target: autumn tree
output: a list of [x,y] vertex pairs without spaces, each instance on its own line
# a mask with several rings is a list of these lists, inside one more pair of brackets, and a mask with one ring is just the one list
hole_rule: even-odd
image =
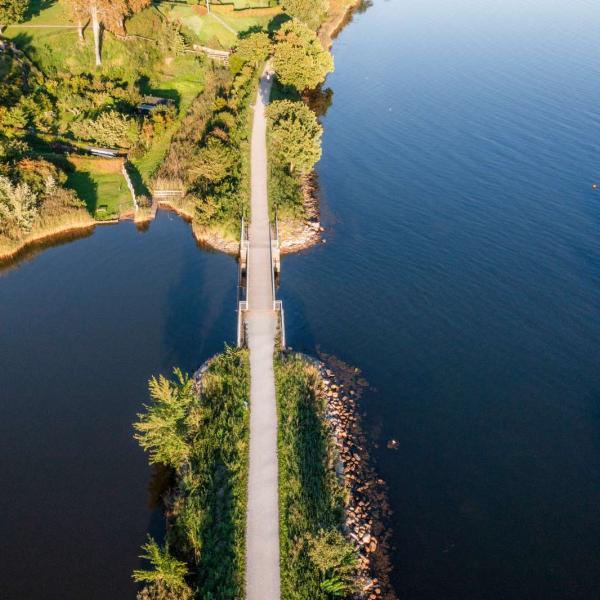
[[257,32],[239,40],[235,53],[243,60],[250,63],[256,68],[263,62],[264,62],[270,53],[271,49],[271,40],[266,32]]
[[126,17],[141,10],[150,5],[151,0],[68,0],[72,17],[78,24],[81,41],[83,37],[82,31],[84,20],[88,18],[91,20],[94,39],[96,65],[101,67],[101,30],[106,29],[114,33],[122,33],[124,29],[124,21]]
[[298,171],[302,174],[309,172],[321,157],[321,145],[322,127],[318,122],[314,113],[301,101],[282,100],[271,103],[267,108],[267,115],[271,122],[271,149],[275,160],[289,168],[290,174]]
[[324,49],[316,35],[308,26],[296,20],[292,20],[283,24],[276,34],[273,61],[273,67],[280,81],[286,85],[291,85],[299,91],[314,88],[325,80],[326,75],[333,70],[333,60],[331,54]]
[[312,29],[316,30],[322,22],[326,14],[328,7],[328,0],[282,0],[281,5],[286,13],[304,23]]
[[18,23],[22,21],[26,13],[29,4],[29,0],[0,0],[0,35],[2,34],[2,30],[8,25],[12,23]]

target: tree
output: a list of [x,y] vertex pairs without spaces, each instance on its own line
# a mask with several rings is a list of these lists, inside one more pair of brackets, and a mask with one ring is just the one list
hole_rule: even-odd
[[283,164],[287,165],[291,174],[297,169],[303,174],[309,172],[321,157],[321,145],[322,127],[318,122],[314,113],[301,101],[282,100],[271,103],[267,108],[267,115],[272,124],[271,141],[271,147],[274,159]]
[[30,231],[39,213],[37,202],[37,196],[31,189],[27,183],[23,183],[13,184],[6,176],[0,176],[0,234],[13,239],[17,239]]
[[186,564],[170,555],[168,548],[161,549],[153,539],[149,538],[148,543],[143,546],[144,554],[139,557],[151,562],[152,570],[134,570],[133,579],[138,582],[149,584],[137,597],[158,600],[189,600],[192,596],[192,591],[185,581],[188,571]]
[[326,75],[333,70],[333,57],[322,46],[314,31],[296,19],[283,24],[276,34],[276,41],[274,49],[273,66],[280,81],[286,85],[292,85],[299,91],[314,88],[325,80]]
[[83,37],[82,32],[82,24],[85,17],[89,17],[92,23],[92,28],[94,39],[96,66],[101,66],[101,34],[103,27],[113,32],[124,32],[124,19],[129,15],[137,12],[150,5],[151,0],[69,0],[71,14],[78,24],[80,32],[80,41]]
[[205,146],[200,150],[198,154],[193,160],[189,170],[190,174],[193,178],[202,178],[212,183],[216,183],[222,180],[231,173],[237,159],[235,150],[215,137],[210,136]]
[[85,140],[92,140],[102,145],[113,147],[130,148],[137,138],[139,127],[137,122],[133,119],[115,110],[110,110],[102,113],[94,119],[87,119],[80,121],[74,121],[70,126],[71,130],[75,136]]
[[328,0],[282,0],[281,5],[286,13],[304,23],[312,29],[316,30],[322,22],[327,12],[328,4]]
[[133,425],[137,433],[133,436],[139,442],[143,449],[150,452],[150,464],[159,463],[176,468],[180,466],[188,459],[190,451],[190,445],[187,438],[189,430],[190,420],[195,418],[191,409],[196,400],[196,396],[193,389],[193,381],[179,370],[175,369],[175,381],[171,381],[162,376],[157,379],[153,377],[149,383],[150,395],[154,402],[149,406],[145,405],[146,412],[137,415],[139,420]]
[[2,33],[3,28],[12,23],[18,23],[22,21],[26,13],[29,4],[29,0],[0,0],[0,36]]
[[243,60],[250,63],[256,68],[263,62],[264,62],[270,53],[271,49],[271,40],[266,32],[257,32],[239,40],[235,53]]

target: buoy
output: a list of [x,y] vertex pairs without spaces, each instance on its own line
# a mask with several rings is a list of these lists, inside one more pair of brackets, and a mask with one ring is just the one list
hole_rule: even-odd
[[592,189],[598,189],[598,184],[594,183],[592,185]]

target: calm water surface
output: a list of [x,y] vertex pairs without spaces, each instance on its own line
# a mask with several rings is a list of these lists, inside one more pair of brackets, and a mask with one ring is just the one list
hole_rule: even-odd
[[169,374],[175,364],[191,371],[235,336],[236,263],[231,257],[199,251],[187,224],[166,212],[142,235],[131,223],[97,229],[94,236],[47,250],[0,276],[0,476],[3,486],[0,505],[0,597],[4,600],[128,599],[136,597],[130,571],[139,567],[139,553],[148,531],[161,532],[161,511],[152,509],[152,476],[146,458],[133,439],[131,425],[147,396],[147,379],[157,373]]
[[[363,398],[371,440],[379,445],[377,466],[389,484],[393,513],[395,582],[401,599],[484,599],[597,600],[600,594],[600,421],[600,194],[590,187],[600,176],[600,5],[586,0],[418,0],[379,1],[344,31],[335,46],[336,72],[327,81],[334,91],[333,104],[325,119],[324,154],[319,169],[331,230],[323,247],[284,260],[281,280],[290,344],[311,351],[317,346],[360,367],[376,391]],[[391,437],[400,442],[396,451],[384,446]]]
[[[363,399],[366,423],[380,471],[389,484],[393,514],[395,583],[401,599],[597,600],[600,590],[599,454],[600,342],[600,194],[590,188],[600,177],[600,10],[596,2],[557,0],[379,1],[345,30],[335,46],[334,102],[325,119],[324,157],[319,167],[325,202],[326,244],[283,261],[282,290],[291,345],[312,352],[318,347],[362,368],[373,389]],[[0,438],[4,487],[0,508],[0,597],[10,599],[133,598],[129,576],[146,533],[160,527],[160,519],[149,505],[151,474],[131,437],[131,423],[145,398],[147,377],[177,365],[190,370],[234,337],[235,264],[232,258],[198,251],[185,224],[164,213],[145,235],[126,225],[98,230],[92,237],[49,250],[0,277]],[[399,441],[397,451],[385,448],[390,437]]]

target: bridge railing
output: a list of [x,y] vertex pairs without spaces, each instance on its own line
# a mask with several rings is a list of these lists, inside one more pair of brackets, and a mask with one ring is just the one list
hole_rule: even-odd
[[[247,228],[242,217],[240,236],[240,252],[239,263],[238,286],[237,328],[237,346],[241,347],[246,344],[245,317],[245,313],[248,309],[249,285],[249,262],[250,247],[247,234]],[[241,300],[242,284],[245,275],[245,298]]]
[[279,252],[279,235],[277,217],[275,217],[275,222],[269,228],[271,267],[271,281],[272,287],[273,309],[277,315],[278,323],[278,328],[280,332],[282,349],[286,349],[285,321],[282,300],[276,300],[275,281],[275,273],[280,271]]

